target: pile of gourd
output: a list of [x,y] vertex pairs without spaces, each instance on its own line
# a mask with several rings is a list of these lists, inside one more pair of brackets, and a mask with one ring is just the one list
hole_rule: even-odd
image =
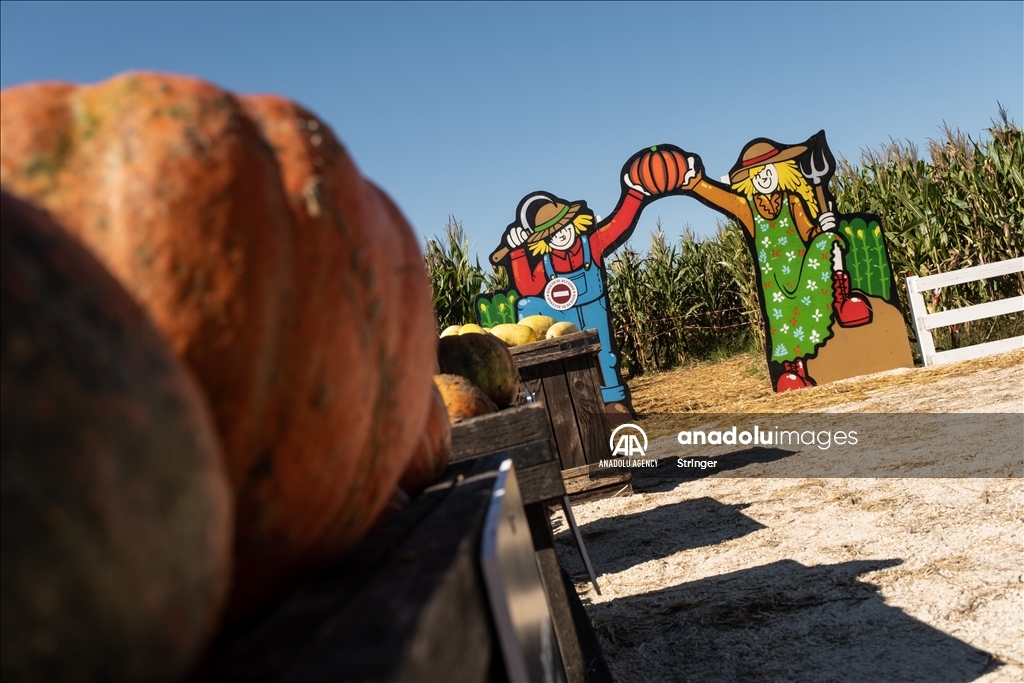
[[238,96],[195,78],[131,72],[96,85],[32,84],[4,90],[0,110],[0,179],[3,189],[2,254],[2,663],[4,680],[181,680],[220,625],[266,607],[352,548],[374,525],[400,485],[415,490],[447,463],[448,415],[432,380],[438,344],[428,282],[416,236],[389,197],[363,177],[331,130],[309,111],[278,96]]
[[507,408],[517,403],[521,397],[520,379],[516,363],[507,348],[534,343],[541,339],[550,339],[580,331],[570,322],[557,322],[549,316],[536,315],[525,318],[516,324],[500,324],[488,329],[475,324],[455,325],[447,327],[440,335],[438,362],[441,373],[434,378],[452,424]]
[[578,327],[572,323],[567,321],[557,322],[549,316],[539,315],[525,317],[517,323],[503,323],[490,328],[485,328],[473,323],[449,326],[441,333],[441,337],[457,335],[487,333],[499,338],[509,346],[520,346],[546,339],[550,339],[578,332]]

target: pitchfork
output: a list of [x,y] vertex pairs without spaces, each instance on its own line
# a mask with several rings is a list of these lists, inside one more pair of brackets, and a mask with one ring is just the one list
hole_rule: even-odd
[[800,159],[799,165],[802,175],[814,184],[820,213],[830,210],[825,194],[825,185],[821,180],[829,178],[834,169],[834,160],[828,148],[823,129],[808,140],[808,153]]

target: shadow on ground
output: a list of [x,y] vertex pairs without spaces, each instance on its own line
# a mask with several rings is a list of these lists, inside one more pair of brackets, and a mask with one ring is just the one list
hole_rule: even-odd
[[[743,536],[766,527],[740,512],[748,505],[725,505],[707,496],[683,501],[640,512],[595,520],[581,525],[580,530],[594,568],[597,574],[616,573],[645,562],[667,557],[681,551],[712,545]],[[562,525],[555,537],[563,565],[573,577],[586,576],[585,569],[574,548],[567,528]]]
[[[597,631],[614,675],[620,681],[857,681],[925,681],[931,683],[965,683],[1000,665],[999,660],[886,604],[875,585],[856,579],[861,574],[901,564],[899,559],[848,562],[810,567],[788,560],[673,586],[659,591],[588,605],[587,611]],[[614,583],[614,577],[604,578],[605,585]]]
[[660,460],[658,468],[636,468],[632,470],[632,484],[634,491],[646,493],[662,492],[674,489],[680,482],[701,479],[725,472],[735,471],[752,464],[766,464],[776,462],[799,453],[784,449],[756,447],[713,456],[709,458],[700,458],[696,456],[683,456],[683,459],[714,459],[717,464],[714,469],[682,468],[676,466],[676,457]]

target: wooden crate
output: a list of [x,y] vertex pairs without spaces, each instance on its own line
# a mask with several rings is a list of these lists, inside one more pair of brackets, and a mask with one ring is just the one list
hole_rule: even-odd
[[[218,637],[201,667],[193,673],[191,680],[224,683],[261,683],[355,681],[505,681],[497,639],[478,562],[480,534],[500,462],[508,456],[503,452],[454,463],[441,479],[332,568],[269,611],[232,626]],[[537,551],[538,568],[547,598],[568,683],[604,683],[612,681],[595,635],[571,581],[554,561],[547,518],[526,512],[531,532],[543,541]]]
[[364,680],[368,681],[429,680],[502,681],[504,675],[497,639],[478,562],[479,536],[499,463],[509,457],[516,467],[525,513],[567,683],[604,683],[611,680],[597,638],[571,581],[558,563],[547,508],[567,492],[551,444],[551,433],[546,410],[535,403],[467,420],[453,427],[453,461],[442,478],[332,568],[269,611],[232,626],[218,637],[194,680],[212,683],[274,683],[296,681]]
[[[498,455],[514,462],[525,513],[533,540],[537,564],[552,612],[552,621],[568,681],[603,680],[606,672],[596,641],[585,612],[568,612],[563,605],[576,605],[579,599],[557,557],[551,528],[549,507],[561,505],[582,560],[598,593],[597,580],[569,502],[567,484],[574,490],[594,488],[583,483],[589,479],[588,467],[581,468],[571,480],[565,480],[553,446],[554,442],[548,410],[540,403],[533,403],[462,421],[452,427],[452,462],[455,466]],[[599,483],[606,485],[611,480],[607,478]]]
[[590,479],[589,467],[610,456],[609,440],[611,430],[605,414],[600,388],[602,377],[597,354],[601,348],[597,330],[589,330],[578,333],[510,349],[524,383],[547,412],[554,448],[570,495],[575,499],[632,493],[631,476],[628,471],[619,476]]

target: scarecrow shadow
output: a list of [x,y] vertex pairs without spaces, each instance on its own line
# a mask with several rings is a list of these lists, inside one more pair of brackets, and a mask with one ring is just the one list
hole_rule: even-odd
[[[708,457],[700,456],[680,456],[659,460],[659,468],[636,468],[632,470],[632,483],[634,491],[645,493],[662,492],[672,490],[684,481],[693,481],[705,478],[724,472],[738,470],[751,464],[766,464],[776,462],[797,454],[797,451],[774,448],[757,447]],[[677,458],[701,460],[713,460],[718,463],[714,468],[704,469],[697,467],[677,467]],[[738,474],[728,476],[743,476]]]
[[[580,525],[580,530],[593,566],[598,575],[618,572],[642,563],[667,557],[681,551],[712,545],[741,537],[766,527],[740,512],[748,505],[725,505],[707,496],[680,502],[637,513],[599,519]],[[587,575],[564,520],[555,535],[555,543],[563,566],[575,577]]]
[[[886,604],[876,585],[856,579],[861,574],[901,565],[900,559],[849,562],[808,567],[790,559],[678,585],[658,591],[586,606],[614,675],[621,679],[726,681],[927,681],[937,683],[966,683],[1003,664],[998,659],[906,614],[903,610]],[[604,585],[614,590],[614,576],[603,579]]]

